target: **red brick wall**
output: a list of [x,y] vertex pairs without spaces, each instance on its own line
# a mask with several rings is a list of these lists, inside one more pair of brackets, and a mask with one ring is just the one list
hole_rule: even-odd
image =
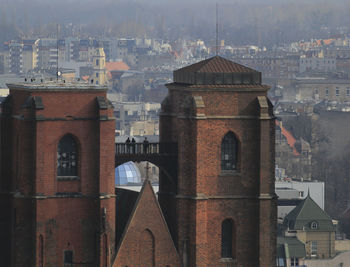
[[150,183],[146,182],[135,205],[134,210],[124,232],[113,267],[137,266],[148,267],[179,267],[180,265],[178,255],[171,237],[161,213]]
[[[89,90],[82,91],[61,89],[61,91],[39,90],[27,90],[11,89],[12,101],[11,121],[8,133],[12,132],[11,141],[11,169],[9,177],[13,182],[11,191],[16,191],[12,210],[16,209],[16,224],[13,219],[14,230],[12,234],[13,251],[13,266],[37,266],[39,261],[39,237],[43,236],[44,266],[62,266],[64,250],[73,250],[73,261],[90,266],[100,266],[102,251],[107,246],[102,244],[102,236],[106,235],[108,253],[103,260],[109,262],[113,256],[115,249],[114,240],[115,236],[114,159],[114,129],[113,108],[99,109],[96,97],[106,97],[106,90]],[[78,177],[72,180],[61,180],[57,178],[57,148],[59,141],[66,134],[73,134],[78,144]],[[29,96],[40,96],[45,109],[36,109],[33,105],[26,108],[23,105]],[[102,218],[104,207],[106,211],[106,219]]]
[[[178,178],[176,196],[175,200],[177,204],[176,214],[177,222],[172,221],[167,216],[168,224],[176,224],[176,237],[180,258],[184,258],[184,247],[187,247],[187,260],[188,266],[274,266],[275,260],[275,240],[276,214],[273,189],[274,183],[274,145],[273,127],[269,127],[273,121],[272,116],[266,120],[267,125],[261,124],[258,96],[266,96],[266,91],[258,90],[238,90],[234,88],[222,90],[218,89],[198,90],[169,85],[169,92],[167,104],[164,103],[160,121],[160,139],[164,142],[169,141],[178,142],[179,152],[178,161]],[[221,143],[224,136],[229,131],[233,131],[240,143],[238,168],[237,172],[227,174],[221,173]],[[236,256],[230,263],[221,259],[221,222],[230,217],[235,223],[237,232],[236,239]],[[160,182],[160,202],[164,211],[170,209],[166,195],[170,193],[165,185]],[[192,96],[201,96],[205,107],[196,107]],[[266,200],[260,200],[261,194],[265,194]],[[271,106],[268,114],[272,114]]]

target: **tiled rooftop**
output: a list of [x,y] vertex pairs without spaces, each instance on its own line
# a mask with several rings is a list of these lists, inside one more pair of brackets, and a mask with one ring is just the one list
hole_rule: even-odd
[[226,59],[222,57],[218,56],[213,57],[180,69],[176,70],[176,72],[194,72],[215,73],[246,73],[257,72],[257,71],[242,65]]
[[215,57],[210,58],[191,65],[174,71],[174,83],[193,85],[261,85],[261,73],[257,71],[234,62],[216,55]]

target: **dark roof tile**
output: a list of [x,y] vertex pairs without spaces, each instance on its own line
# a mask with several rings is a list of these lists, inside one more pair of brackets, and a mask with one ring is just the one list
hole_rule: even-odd
[[176,70],[176,72],[195,72],[216,73],[246,73],[257,72],[257,71],[242,65],[226,59],[222,57],[218,56],[213,56],[215,57],[210,58],[180,69]]

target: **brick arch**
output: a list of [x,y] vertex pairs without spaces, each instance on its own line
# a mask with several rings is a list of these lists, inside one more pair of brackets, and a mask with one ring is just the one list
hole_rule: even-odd
[[139,245],[140,265],[142,267],[154,267],[155,265],[155,239],[153,234],[151,230],[150,229],[146,229],[140,234]]
[[59,143],[62,138],[68,135],[69,136],[71,136],[77,144],[78,150],[79,154],[80,153],[81,145],[81,143],[78,137],[74,134],[70,132],[64,132],[66,133],[62,134],[58,137],[58,141],[56,145],[56,151],[58,147],[58,145]]

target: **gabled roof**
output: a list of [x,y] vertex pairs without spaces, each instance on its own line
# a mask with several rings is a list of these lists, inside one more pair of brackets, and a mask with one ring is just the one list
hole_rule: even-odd
[[194,72],[215,73],[246,73],[257,72],[257,71],[242,65],[226,59],[222,57],[218,56],[214,56],[214,57],[207,59],[180,69],[176,70],[176,72]]
[[[160,207],[152,187],[148,179],[146,180],[143,185],[126,226],[120,242],[115,260],[112,267],[139,266],[141,262],[144,263],[142,257],[145,255],[141,255],[142,243],[146,242],[142,239],[143,233],[148,232],[152,237],[154,243],[153,246],[155,251],[153,253],[154,257],[154,261],[157,266],[168,266],[180,267],[180,260]],[[167,257],[163,257],[160,255],[167,255]]]
[[[283,225],[291,230],[319,231],[334,231],[335,229],[330,216],[323,210],[319,207],[315,201],[311,198],[309,194],[297,207],[296,207],[285,217]],[[312,221],[317,223],[317,229],[311,229],[311,225]]]

